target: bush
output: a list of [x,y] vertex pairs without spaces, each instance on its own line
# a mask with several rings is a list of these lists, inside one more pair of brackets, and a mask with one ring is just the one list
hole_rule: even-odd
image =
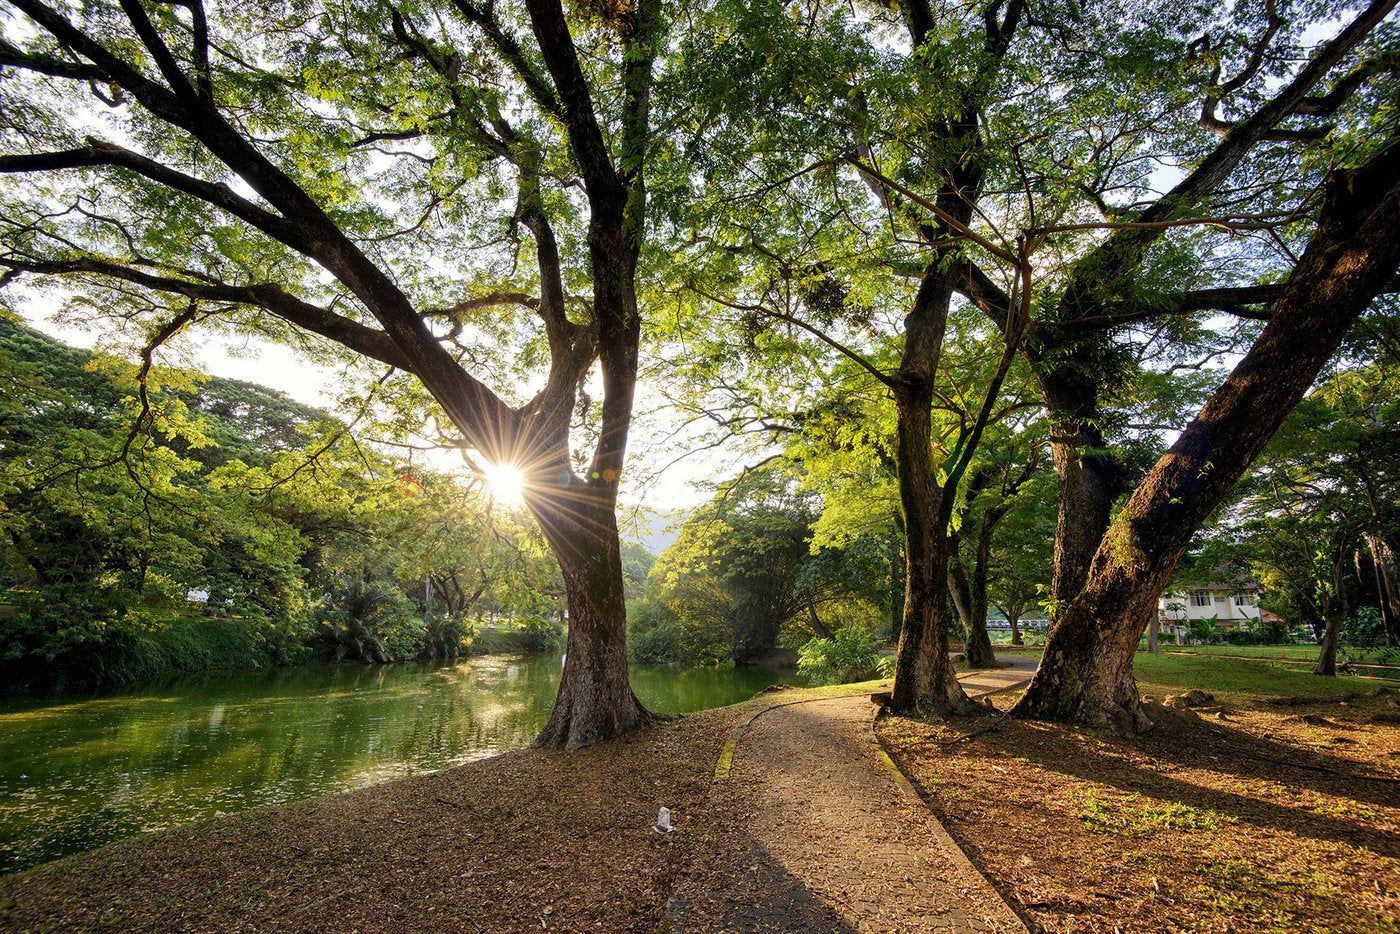
[[528,654],[543,654],[558,651],[563,647],[564,638],[562,630],[546,618],[530,616],[520,621],[519,632],[521,651]]
[[[267,643],[259,628],[239,619],[207,619],[168,615],[168,611],[140,608],[107,617],[101,626],[79,640],[70,631],[60,643],[45,618],[26,614],[0,620],[0,680],[7,694],[37,694],[110,689],[161,676],[233,668],[261,668],[284,661],[284,653]],[[35,650],[35,644],[43,644],[49,651]]]
[[634,662],[654,664],[714,665],[732,659],[731,630],[725,622],[705,613],[693,613],[687,616],[679,615],[672,605],[649,596],[643,596],[627,602],[629,654]]
[[812,685],[836,684],[889,676],[893,670],[893,662],[881,654],[879,645],[867,629],[858,625],[836,632],[833,639],[813,638],[799,650],[798,671],[809,678]]
[[423,629],[423,643],[420,655],[422,659],[447,660],[457,659],[465,646],[470,644],[474,635],[472,627],[459,617],[432,614],[427,617]]

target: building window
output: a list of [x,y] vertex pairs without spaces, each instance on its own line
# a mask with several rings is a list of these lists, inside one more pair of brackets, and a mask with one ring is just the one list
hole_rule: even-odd
[[1211,595],[1207,592],[1200,591],[1191,593],[1190,598],[1192,606],[1199,607],[1210,607],[1212,604]]
[[1237,594],[1234,599],[1234,605],[1244,607],[1253,606],[1255,601],[1253,595],[1247,594]]

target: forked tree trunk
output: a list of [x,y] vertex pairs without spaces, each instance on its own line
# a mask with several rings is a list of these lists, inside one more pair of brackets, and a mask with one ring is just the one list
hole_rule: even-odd
[[1142,712],[1132,668],[1136,644],[1156,608],[1157,600],[1196,529],[1222,500],[1306,391],[1350,326],[1393,277],[1400,264],[1400,146],[1392,145],[1359,169],[1331,175],[1318,226],[1285,287],[1271,319],[1252,348],[1178,440],[1146,476],[1097,549],[1085,587],[1054,619],[1038,673],[1013,712],[1022,717],[1086,723],[1132,733],[1151,725]]
[[[1051,371],[1041,377],[1042,391],[1051,420],[1050,446],[1058,483],[1058,510],[1051,590],[1052,615],[1078,595],[1088,577],[1093,558],[1109,526],[1113,506],[1126,490],[1126,471],[1107,450],[1106,442],[1093,417],[1098,414],[1098,384],[1080,375]],[[1076,360],[1064,369],[1074,374]]]
[[613,497],[594,484],[575,484],[544,506],[532,505],[545,536],[559,562],[565,586],[569,614],[567,643],[561,682],[551,717],[533,744],[540,747],[559,746],[570,749],[627,734],[649,721],[649,716],[630,688],[626,647],[626,620],[620,552]]
[[[994,81],[979,81],[961,85],[953,78],[958,105],[943,115],[931,110],[919,130],[929,151],[939,153],[926,169],[942,175],[935,198],[940,217],[919,222],[920,236],[932,249],[904,325],[904,337],[899,369],[887,383],[895,399],[897,424],[896,462],[905,532],[906,591],[891,708],[897,713],[948,714],[976,710],[957,680],[948,655],[947,641],[950,619],[947,585],[952,501],[967,460],[949,461],[936,474],[932,458],[931,408],[952,297],[964,274],[958,258],[962,248],[954,245],[972,219],[982,189],[985,154],[981,112]],[[989,9],[984,19],[982,75],[995,76],[1029,10],[1019,0]],[[919,49],[935,38],[937,18],[927,0],[902,5],[912,49]],[[957,442],[965,455],[976,449],[990,411],[989,405],[978,416],[976,426]],[[1006,372],[1005,366],[987,393],[995,395]]]

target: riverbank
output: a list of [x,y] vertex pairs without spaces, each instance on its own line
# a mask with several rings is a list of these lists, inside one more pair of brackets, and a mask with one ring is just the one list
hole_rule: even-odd
[[[130,836],[266,806],[328,795],[454,767],[528,745],[549,718],[558,690],[561,667],[559,656],[488,655],[446,662],[370,666],[348,663],[186,677],[106,695],[0,706],[0,876]],[[749,699],[779,678],[769,672],[632,666],[632,688],[647,709],[675,713],[715,708]]]
[[[0,880],[0,929],[16,931],[445,931],[654,931],[675,875],[692,848],[718,752],[741,708],[729,707],[658,724],[631,739],[563,754],[522,749],[438,773],[128,840]],[[670,807],[679,831],[665,836],[651,830],[661,806]]]
[[561,651],[567,632],[541,621],[454,625],[445,644],[422,645],[410,640],[403,654],[378,659],[358,654],[358,648],[337,643],[333,627],[314,628],[304,620],[299,633],[263,620],[211,615],[184,615],[167,608],[144,608],[130,612],[98,638],[84,641],[52,657],[23,649],[38,642],[34,623],[13,604],[0,603],[0,645],[15,649],[14,657],[0,658],[0,701],[61,700],[143,687],[166,679],[213,674],[263,671],[331,663],[373,665],[444,661],[488,655],[555,654]]
[[[1224,694],[1205,707],[1160,714],[1160,730],[1134,741],[1109,740],[1061,727],[984,718],[947,725],[890,717],[879,724],[884,743],[973,860],[1033,931],[1278,931],[1393,932],[1400,907],[1400,804],[1393,772],[1400,759],[1400,710],[1394,693],[1357,694],[1353,682],[1311,679],[1306,692]],[[147,836],[0,879],[0,930],[189,931],[559,931],[656,932],[686,865],[726,858],[740,873],[753,862],[744,852],[702,853],[715,828],[744,827],[753,814],[723,810],[728,796],[713,794],[715,763],[736,726],[767,705],[852,692],[847,686],[775,695],[663,722],[629,739],[568,754],[522,750],[431,775]],[[795,821],[771,820],[764,831],[789,835],[792,846],[835,854],[878,873],[882,864],[840,837],[825,841]],[[662,835],[650,829],[661,806],[670,807],[677,832]],[[1180,688],[1159,670],[1163,683],[1143,683],[1160,701]],[[874,899],[900,897],[874,879],[861,890]],[[783,853],[775,840],[764,858]]]

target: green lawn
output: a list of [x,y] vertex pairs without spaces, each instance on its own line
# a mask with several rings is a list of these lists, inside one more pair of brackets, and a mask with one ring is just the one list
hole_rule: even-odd
[[1209,645],[1179,645],[1164,643],[1161,647],[1164,652],[1187,652],[1205,654],[1315,661],[1318,654],[1318,647],[1314,645],[1269,645],[1265,646]]
[[[1380,686],[1399,687],[1398,680],[1341,676],[1333,678],[1316,676],[1305,666],[1278,666],[1219,656],[1236,654],[1243,650],[1252,650],[1252,657],[1281,659],[1280,651],[1287,650],[1289,660],[1304,661],[1316,658],[1316,646],[1269,646],[1263,647],[1207,646],[1172,647],[1156,655],[1141,651],[1136,656],[1135,673],[1145,693],[1177,692],[1197,688],[1239,701],[1251,694],[1275,696],[1330,697],[1353,693],[1366,693]],[[1041,648],[998,646],[998,654],[1040,657]]]
[[1286,668],[1205,654],[1195,655],[1164,653],[1155,655],[1141,651],[1135,659],[1135,674],[1144,693],[1177,692],[1197,688],[1216,695],[1218,699],[1234,703],[1253,703],[1262,697],[1338,697],[1349,693],[1364,694],[1388,683],[1374,679],[1340,676],[1333,678],[1317,676],[1305,668]]

